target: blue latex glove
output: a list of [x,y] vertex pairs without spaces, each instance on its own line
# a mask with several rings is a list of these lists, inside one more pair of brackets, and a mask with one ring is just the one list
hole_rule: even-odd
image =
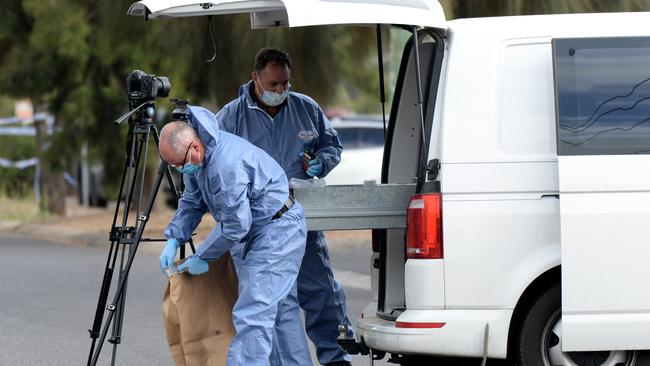
[[196,256],[190,256],[186,261],[181,264],[177,267],[178,272],[182,272],[186,270],[192,275],[199,275],[207,272],[209,268],[208,262]]
[[309,166],[305,173],[311,177],[312,177],[316,176],[321,173],[323,167],[323,163],[321,162],[320,158],[316,157],[316,158],[309,161]]
[[180,246],[180,242],[175,238],[167,239],[167,243],[159,258],[161,272],[166,275],[166,269],[168,268],[173,269],[173,264],[176,254],[177,250]]

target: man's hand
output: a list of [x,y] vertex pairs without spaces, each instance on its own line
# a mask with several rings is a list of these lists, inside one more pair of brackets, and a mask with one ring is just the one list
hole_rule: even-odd
[[316,176],[321,173],[323,165],[322,160],[321,162],[320,158],[316,157],[316,158],[309,161],[307,171],[306,169],[307,176],[308,174],[311,178],[312,177]]
[[178,266],[177,270],[180,272],[187,270],[191,275],[198,275],[208,272],[209,268],[208,262],[196,256],[191,256],[184,262]]
[[167,239],[167,244],[159,257],[161,273],[166,274],[166,269],[168,268],[173,269],[173,264],[176,254],[177,250],[180,246],[180,242],[176,238]]

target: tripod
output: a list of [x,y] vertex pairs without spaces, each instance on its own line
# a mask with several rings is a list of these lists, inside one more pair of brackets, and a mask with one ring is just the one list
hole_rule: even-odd
[[[113,318],[115,320],[108,342],[113,344],[111,365],[115,365],[118,344],[120,344],[129,271],[133,263],[140,242],[160,242],[166,239],[142,238],[143,233],[162,182],[165,177],[172,191],[174,202],[178,202],[180,194],[176,187],[168,165],[163,159],[157,171],[154,185],[142,211],[142,196],[145,180],[145,171],[141,166],[146,164],[149,144],[153,135],[157,152],[159,152],[159,136],[157,128],[153,121],[155,110],[155,101],[146,101],[114,122],[119,126],[124,120],[129,119],[129,129],[127,137],[127,150],[119,194],[109,237],[110,246],[92,329],[89,330],[92,341],[88,358],[88,366],[96,365]],[[111,283],[119,256],[119,268],[118,285],[111,302],[107,305]],[[129,215],[135,203],[135,222],[129,227]],[[124,200],[121,223],[117,225],[121,201]],[[134,197],[138,183],[140,188],[137,195],[137,204]],[[100,332],[106,309],[108,313],[104,325]],[[181,245],[180,256],[184,258],[185,248]],[[189,242],[193,252],[194,248],[191,238]],[[95,350],[96,340],[100,339]],[[188,120],[182,117],[182,112],[179,119]]]

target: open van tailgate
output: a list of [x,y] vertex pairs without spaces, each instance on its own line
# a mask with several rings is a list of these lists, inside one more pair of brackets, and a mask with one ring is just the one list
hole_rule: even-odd
[[251,15],[251,28],[316,26],[320,25],[385,24],[401,24],[446,29],[446,18],[442,7],[437,0],[277,0],[142,0],[132,4],[127,13],[134,16],[144,16],[148,18],[185,17],[247,13]]

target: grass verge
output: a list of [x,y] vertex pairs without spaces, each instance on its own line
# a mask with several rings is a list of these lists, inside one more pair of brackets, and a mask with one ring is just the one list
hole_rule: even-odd
[[0,195],[0,221],[12,221],[27,222],[39,219],[47,218],[49,215],[40,212],[38,204],[34,199],[21,199],[2,197]]

